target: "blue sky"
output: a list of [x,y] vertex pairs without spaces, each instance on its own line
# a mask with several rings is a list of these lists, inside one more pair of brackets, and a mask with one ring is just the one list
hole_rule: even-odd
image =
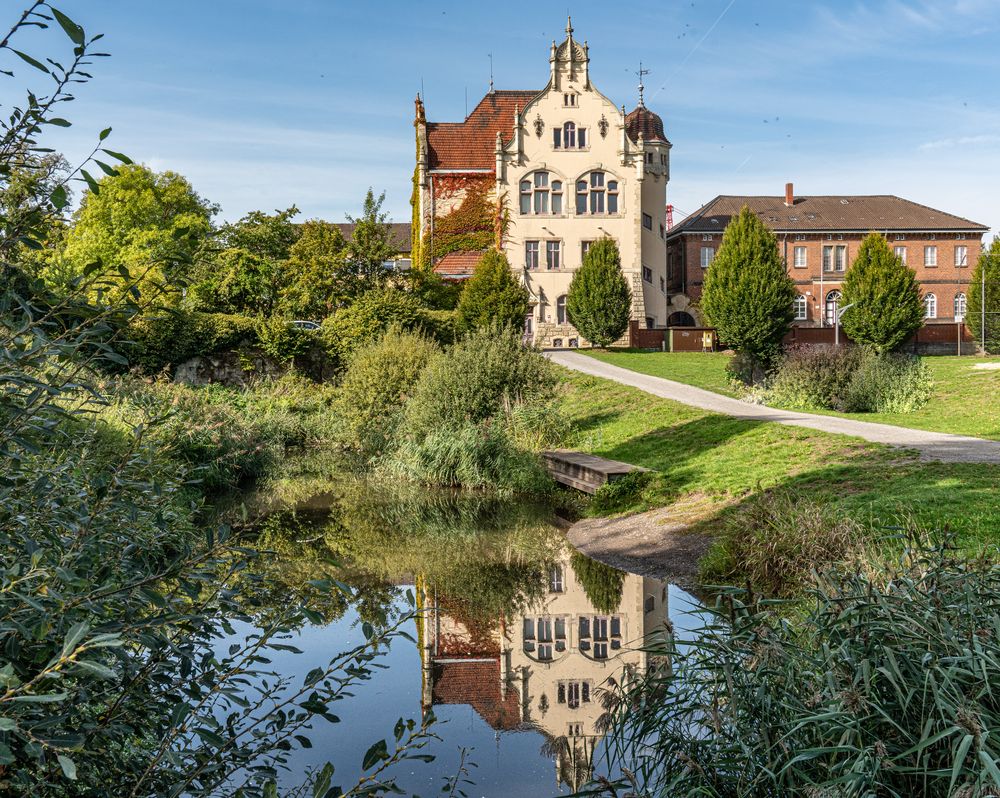
[[[785,181],[795,181],[797,193],[894,193],[1000,228],[1000,3],[995,0],[828,0],[667,0],[640,7],[608,3],[560,3],[340,2],[256,0],[141,0],[63,0],[62,8],[91,32],[103,32],[110,57],[94,66],[95,81],[82,87],[70,114],[75,126],[50,140],[70,156],[81,154],[100,128],[113,125],[112,146],[157,169],[173,169],[187,176],[201,194],[221,205],[223,218],[296,204],[304,215],[337,221],[357,209],[368,185],[387,192],[386,207],[396,220],[408,220],[413,153],[413,98],[423,85],[429,120],[460,121],[487,89],[492,52],[496,88],[541,89],[548,78],[548,42],[563,38],[567,9],[572,13],[576,37],[590,43],[592,80],[612,100],[634,107],[638,61],[648,68],[646,104],[661,114],[674,147],[668,196],[680,216],[720,193],[781,194]],[[21,42],[30,52],[40,44],[34,35]],[[5,104],[15,83],[4,83]]]

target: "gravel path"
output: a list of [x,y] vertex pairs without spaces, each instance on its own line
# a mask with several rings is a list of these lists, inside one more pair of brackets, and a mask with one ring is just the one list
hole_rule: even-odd
[[748,420],[772,422],[863,438],[868,441],[917,451],[922,459],[949,462],[989,463],[1000,464],[1000,442],[958,435],[926,431],[829,416],[777,409],[753,404],[674,381],[642,374],[605,363],[575,352],[554,351],[545,353],[553,362],[570,369],[637,388],[651,394],[716,413]]

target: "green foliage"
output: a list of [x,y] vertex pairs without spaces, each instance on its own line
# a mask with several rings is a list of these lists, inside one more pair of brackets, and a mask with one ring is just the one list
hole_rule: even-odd
[[653,476],[650,472],[637,471],[626,475],[619,479],[605,483],[595,492],[588,505],[588,511],[590,515],[604,516],[622,512],[630,509],[638,503],[643,492],[652,480]]
[[[966,322],[978,343],[985,340],[986,352],[992,354],[1000,353],[1000,236],[994,238],[989,248],[983,251],[973,272],[968,290]],[[985,276],[985,294],[982,290]]]
[[191,290],[197,307],[212,312],[266,316],[274,311],[280,295],[280,264],[276,261],[245,249],[233,248],[222,250],[200,267],[201,271],[210,275],[199,280]]
[[514,276],[506,256],[499,250],[489,249],[477,263],[473,274],[462,291],[457,308],[459,328],[463,331],[485,328],[512,328],[520,330],[524,324],[524,319],[530,308],[528,290]]
[[180,310],[164,310],[135,318],[122,334],[128,341],[122,348],[132,366],[136,366],[146,374],[154,374],[169,366],[177,365],[193,357],[254,345],[258,342],[258,321],[241,315],[200,313]]
[[426,366],[440,351],[439,347],[424,334],[391,329],[378,340],[355,351],[341,382],[335,407],[336,414],[342,422],[343,436],[342,441],[350,448],[366,458],[383,456],[395,442],[397,430],[407,397]]
[[84,194],[66,239],[62,256],[72,274],[79,275],[92,263],[101,263],[106,274],[116,278],[119,267],[125,267],[135,275],[144,275],[144,282],[159,283],[178,288],[191,276],[195,257],[212,231],[212,217],[219,209],[199,196],[185,178],[171,171],[158,173],[143,165],[125,164],[100,180],[98,194],[92,189]]
[[259,210],[250,212],[235,223],[228,223],[219,230],[218,239],[223,248],[243,250],[275,264],[289,258],[292,247],[299,237],[299,231],[292,219],[300,212],[294,205],[284,210],[276,210],[272,215]]
[[773,491],[759,494],[743,504],[734,512],[725,515],[711,549],[700,564],[700,579],[705,585],[748,584],[770,596],[792,596],[800,594],[816,570],[858,559],[861,555],[865,532],[861,526],[830,505],[819,505],[792,491]]
[[571,565],[577,580],[583,588],[586,596],[597,612],[605,614],[618,613],[621,604],[625,573],[601,562],[588,557],[575,550],[571,556]]
[[553,398],[557,380],[553,366],[537,351],[522,344],[519,332],[511,330],[502,331],[482,329],[468,335],[431,363],[414,388],[406,409],[405,429],[408,434],[418,438],[446,428],[459,429],[468,423],[475,425],[501,415],[518,404],[544,404]]
[[566,310],[569,320],[586,340],[599,347],[606,347],[618,340],[627,331],[631,312],[631,291],[621,269],[620,255],[616,244],[611,238],[604,238],[592,244],[581,267],[574,273],[567,296]]
[[280,316],[274,316],[260,321],[257,326],[257,331],[260,348],[263,353],[279,363],[287,364],[305,356],[315,347],[319,346],[318,336],[315,330],[302,329],[291,324],[291,320]]
[[376,200],[373,190],[369,188],[364,201],[361,216],[356,218],[348,216],[348,221],[354,225],[352,237],[348,245],[349,258],[359,286],[358,290],[363,290],[382,284],[389,275],[383,264],[397,253],[397,246],[391,239],[391,227],[387,221],[388,215],[381,210],[385,197],[384,191]]
[[653,669],[617,697],[609,767],[632,774],[631,790],[637,794],[689,798],[696,796],[853,795],[944,796],[987,795],[1000,789],[995,734],[1000,725],[995,686],[1000,676],[1000,637],[990,631],[1000,626],[1000,567],[955,559],[948,540],[939,545],[914,544],[896,567],[883,570],[827,569],[804,604],[761,602],[740,589],[725,590],[690,634],[654,644],[650,655],[666,657],[671,667]]
[[302,225],[299,237],[290,248],[288,258],[284,265],[279,300],[279,308],[284,314],[296,319],[317,320],[325,318],[344,303],[351,294],[353,287],[350,283],[347,259],[347,245],[338,227],[332,224],[318,220],[309,220]]
[[359,347],[371,343],[391,327],[397,327],[405,332],[423,327],[427,319],[425,310],[413,295],[396,288],[386,287],[366,292],[350,305],[339,310],[322,322],[320,339],[325,350],[336,363],[345,364],[350,353]]
[[464,286],[461,282],[445,280],[433,271],[415,266],[407,273],[410,289],[427,307],[437,310],[456,310]]
[[895,350],[923,325],[924,307],[915,272],[904,264],[892,251],[883,235],[871,232],[863,241],[843,283],[843,298],[840,306],[854,305],[844,312],[841,323],[844,331],[854,342],[882,353]]
[[426,249],[420,252],[427,259],[427,266],[450,252],[475,252],[498,248],[496,217],[497,208],[490,198],[494,183],[493,177],[475,178],[462,177],[462,186],[465,192],[461,203],[448,213],[434,220],[433,250],[425,255]]
[[767,403],[790,408],[836,410],[842,412],[903,413],[913,412],[927,403],[932,395],[932,385],[928,368],[919,358],[901,353],[881,353],[859,347],[833,349],[805,347],[791,351],[783,358],[764,393]]
[[746,354],[756,363],[767,366],[780,354],[782,340],[789,328],[794,316],[792,304],[797,294],[780,256],[775,235],[750,209],[745,206],[726,228],[720,248],[705,275],[701,306],[710,324],[717,328],[721,340],[738,351]]

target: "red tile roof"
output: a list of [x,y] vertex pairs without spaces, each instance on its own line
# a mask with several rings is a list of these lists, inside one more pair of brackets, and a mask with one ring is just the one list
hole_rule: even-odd
[[483,251],[466,251],[462,252],[451,252],[440,258],[433,267],[434,272],[443,277],[454,279],[459,279],[471,276],[477,264],[483,255]]
[[[409,254],[412,248],[411,235],[411,223],[405,223],[389,222],[390,241],[397,247],[397,252],[405,254]],[[335,223],[346,240],[350,240],[353,236],[355,225],[354,223]]]
[[452,169],[491,168],[495,166],[495,145],[497,131],[501,132],[505,143],[512,139],[515,108],[523,109],[539,92],[533,91],[510,90],[489,92],[462,123],[426,123],[427,133],[429,169]]
[[655,141],[667,143],[662,118],[658,115],[640,104],[625,117],[626,130],[631,140],[637,141],[640,131],[646,142]]
[[501,679],[499,658],[488,661],[459,661],[435,662],[432,667],[432,703],[436,705],[445,704],[468,704],[495,730],[512,730],[520,725],[520,707],[517,690],[508,689],[505,696],[501,695]]

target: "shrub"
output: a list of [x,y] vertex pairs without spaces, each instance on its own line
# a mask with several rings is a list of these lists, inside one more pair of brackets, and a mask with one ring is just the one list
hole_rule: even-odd
[[787,596],[795,594],[809,581],[814,570],[852,559],[859,555],[863,541],[863,528],[831,507],[817,504],[789,491],[774,491],[756,496],[725,517],[718,534],[701,564],[701,582],[715,584],[743,584],[748,582],[756,589],[772,596]]
[[768,403],[790,408],[835,410],[842,412],[904,413],[919,409],[931,398],[932,386],[929,370],[919,358],[901,353],[882,354],[859,347],[828,349],[806,347],[792,351],[782,360],[765,394]]
[[[970,281],[967,309],[966,322],[976,339],[981,342],[985,339],[986,352],[992,354],[1000,353],[1000,236],[998,236],[980,256]],[[985,296],[983,291],[984,273],[985,273]]]
[[525,317],[530,308],[528,289],[515,278],[506,256],[500,250],[490,249],[484,253],[460,295],[457,308],[459,330],[466,331],[482,328],[523,328]]
[[947,541],[936,547],[911,550],[895,569],[869,574],[851,567],[829,570],[811,593],[809,603],[757,602],[743,590],[729,589],[684,633],[649,646],[651,657],[662,657],[670,666],[652,669],[616,697],[608,767],[632,777],[627,790],[635,794],[692,798],[696,796],[988,796],[1000,790],[996,736],[1000,726],[1000,704],[995,697],[1000,671],[1000,566],[953,559]]
[[611,239],[606,237],[593,243],[585,256],[582,266],[574,273],[567,296],[566,311],[569,320],[585,339],[599,347],[606,347],[618,340],[627,331],[631,313],[632,294],[621,268],[620,256],[616,243]]
[[584,589],[585,594],[597,612],[605,614],[615,614],[621,605],[625,573],[601,562],[590,558],[577,551],[572,551],[570,563],[576,578]]
[[123,341],[120,347],[132,366],[137,367],[146,374],[152,374],[195,357],[257,344],[258,338],[257,320],[250,317],[217,313],[205,313],[177,310],[165,310],[159,313],[137,317],[122,331]]
[[458,336],[458,316],[456,310],[432,310],[425,310],[423,326],[426,332],[442,345],[449,345],[455,342]]
[[407,396],[427,365],[441,351],[434,342],[421,333],[406,332],[393,328],[377,341],[358,350],[353,354],[338,391],[335,412],[342,422],[343,442],[350,448],[367,458],[376,457],[385,453],[394,440],[396,430]]
[[467,424],[475,425],[508,411],[518,404],[541,404],[553,398],[556,381],[554,368],[538,351],[523,345],[519,332],[512,330],[501,331],[485,329],[473,332],[456,344],[442,357],[432,362],[418,381],[407,404],[405,428],[408,434],[418,438],[444,428],[458,429]]
[[793,302],[796,291],[779,253],[775,234],[745,206],[725,229],[721,246],[705,275],[701,306],[710,324],[716,327],[721,340],[750,358],[754,365],[752,372],[756,376],[780,354],[782,340],[793,319]]
[[915,272],[893,253],[883,235],[871,232],[863,241],[843,283],[843,298],[840,306],[854,305],[844,315],[841,323],[846,334],[855,342],[879,352],[888,352],[897,348],[922,326],[924,319],[924,308]]
[[286,364],[306,356],[318,343],[318,337],[315,331],[292,326],[290,319],[279,315],[258,321],[257,331],[260,350],[266,355],[278,363]]
[[652,480],[652,474],[648,472],[636,471],[614,481],[608,482],[603,485],[595,492],[588,505],[588,512],[594,515],[603,516],[624,511],[634,506]]

